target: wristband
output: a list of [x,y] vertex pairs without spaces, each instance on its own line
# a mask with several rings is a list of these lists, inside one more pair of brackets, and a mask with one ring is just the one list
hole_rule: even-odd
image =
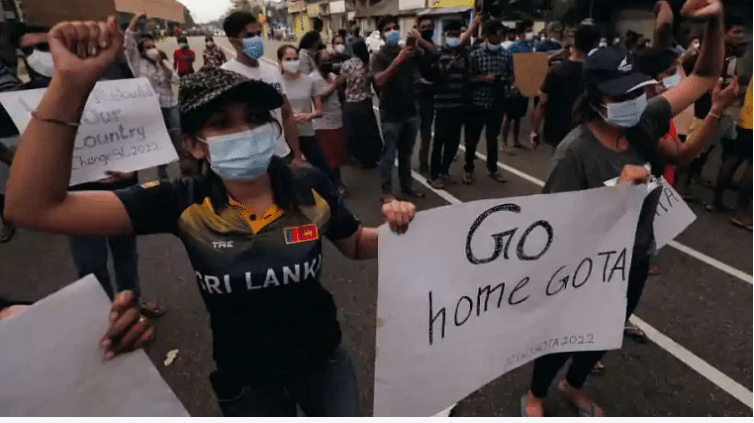
[[81,125],[77,122],[66,121],[53,118],[48,118],[39,116],[37,110],[31,111],[31,116],[36,119],[40,121],[51,123],[58,125],[70,127],[77,128]]
[[721,120],[721,116],[713,113],[709,111],[707,116],[711,116],[719,120],[720,118]]

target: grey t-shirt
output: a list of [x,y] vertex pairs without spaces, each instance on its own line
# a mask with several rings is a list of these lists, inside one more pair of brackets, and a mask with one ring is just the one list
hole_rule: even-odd
[[[662,166],[657,167],[659,154],[658,147],[659,141],[669,130],[669,125],[672,117],[670,105],[662,96],[649,100],[647,107],[641,117],[639,124],[624,131],[630,147],[621,153],[605,146],[582,124],[572,130],[558,146],[553,157],[554,166],[542,191],[546,193],[576,191],[604,186],[605,181],[618,177],[624,165],[643,165],[650,161],[653,167],[653,173],[658,174],[662,171]],[[647,196],[643,204],[636,235],[634,251],[650,255],[654,249],[653,222],[660,189]]]
[[[294,113],[310,113],[312,110],[312,103],[314,96],[318,94],[314,80],[307,75],[301,74],[298,78],[294,80],[284,77],[283,79],[289,102]],[[314,136],[315,132],[311,120],[298,124],[298,132],[299,136]]]

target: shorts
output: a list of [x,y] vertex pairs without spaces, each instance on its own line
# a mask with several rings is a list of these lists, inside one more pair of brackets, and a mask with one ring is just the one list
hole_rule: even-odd
[[517,119],[526,116],[529,103],[529,98],[521,96],[513,96],[515,97],[510,97],[505,100],[504,107],[505,116],[511,119]]
[[733,156],[751,163],[753,161],[754,151],[754,145],[752,133],[752,129],[745,129],[740,127],[736,127],[736,139],[726,138],[722,138],[723,152],[723,157]]

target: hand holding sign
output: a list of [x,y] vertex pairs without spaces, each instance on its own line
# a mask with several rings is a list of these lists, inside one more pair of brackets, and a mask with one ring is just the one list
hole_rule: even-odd
[[115,17],[111,17],[105,22],[62,22],[52,28],[48,36],[48,40],[56,71],[55,77],[64,79],[66,83],[90,89],[100,77],[108,65],[122,48],[123,42],[123,34],[116,25]]

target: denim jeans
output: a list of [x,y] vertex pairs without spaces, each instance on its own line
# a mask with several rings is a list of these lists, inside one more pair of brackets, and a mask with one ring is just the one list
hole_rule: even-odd
[[277,382],[260,386],[240,385],[230,390],[215,371],[210,377],[214,389],[219,401],[219,405],[224,416],[229,417],[293,417],[297,416],[296,405],[300,407],[307,417],[357,417],[359,413],[359,397],[355,371],[352,361],[344,347],[340,346],[333,353],[331,357],[302,372],[279,378]]
[[418,116],[414,116],[402,122],[386,121],[382,120],[382,130],[384,145],[381,160],[379,166],[379,171],[383,193],[392,193],[392,170],[395,162],[396,150],[398,157],[398,172],[400,185],[402,191],[412,191],[411,158],[419,126],[419,120]]
[[[102,237],[69,237],[71,250],[77,271],[80,278],[93,273],[97,278],[111,300],[115,293],[125,290],[133,291],[136,305],[139,306],[140,290],[138,279],[137,246],[135,236]],[[116,282],[113,288],[108,269],[108,245],[112,255]]]
[[336,187],[340,185],[340,179],[338,174],[336,174],[325,154],[319,140],[316,136],[299,136],[299,146],[301,151],[308,162],[315,167],[323,171],[327,175],[330,180]]

